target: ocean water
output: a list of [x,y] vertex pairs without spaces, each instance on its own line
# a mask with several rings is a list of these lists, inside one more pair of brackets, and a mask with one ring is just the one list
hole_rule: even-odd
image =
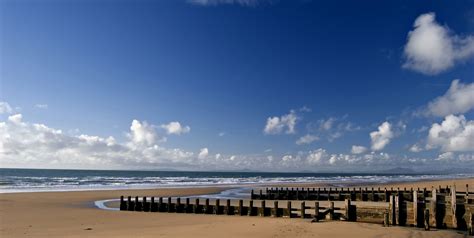
[[193,172],[171,171],[110,171],[88,170],[59,170],[37,169],[0,169],[0,193],[42,191],[68,191],[114,189],[134,189],[168,187],[222,186],[246,187],[261,184],[296,183],[325,182],[337,186],[346,183],[352,184],[365,183],[375,184],[379,183],[413,181],[470,177],[474,176],[474,174],[375,174],[321,173],[275,173],[253,172]]

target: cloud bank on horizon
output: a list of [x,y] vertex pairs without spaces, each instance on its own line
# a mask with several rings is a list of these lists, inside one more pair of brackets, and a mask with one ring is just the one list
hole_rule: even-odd
[[[25,122],[21,113],[14,114],[8,102],[1,102],[3,114],[8,114],[7,120],[0,122],[0,153],[2,166],[12,167],[19,166],[23,167],[112,168],[148,168],[152,166],[158,168],[172,168],[206,170],[213,169],[220,170],[257,168],[263,170],[285,171],[290,170],[345,168],[372,166],[395,166],[401,162],[418,166],[448,162],[452,165],[463,165],[474,162],[474,121],[466,119],[464,115],[449,114],[439,123],[433,123],[427,132],[424,147],[417,144],[411,147],[408,151],[419,152],[426,150],[439,150],[439,157],[431,158],[390,154],[385,152],[380,152],[396,138],[392,123],[385,121],[369,134],[371,142],[369,151],[366,146],[353,145],[349,153],[331,153],[322,148],[283,155],[280,158],[263,154],[251,155],[241,155],[237,154],[225,155],[221,153],[212,154],[207,147],[203,148],[196,152],[175,148],[167,148],[165,135],[190,133],[190,127],[175,121],[159,126],[151,125],[145,121],[132,120],[129,132],[126,133],[127,140],[119,143],[113,136],[103,137],[83,134],[71,135],[43,124]],[[268,117],[264,132],[275,135],[281,133],[292,134],[297,123],[297,111],[292,109],[288,115]],[[428,103],[428,109],[437,111],[436,107],[454,107],[458,104],[457,100],[447,100],[442,103],[436,103],[453,93],[452,86],[445,94]],[[320,139],[319,137],[307,134],[295,141],[297,145],[309,144]],[[458,96],[472,103],[473,83],[462,86],[471,90]],[[335,119],[319,121],[322,130],[330,130]],[[159,128],[164,129],[162,136],[158,132]],[[451,85],[461,84],[457,79]],[[470,106],[469,111],[474,109]]]

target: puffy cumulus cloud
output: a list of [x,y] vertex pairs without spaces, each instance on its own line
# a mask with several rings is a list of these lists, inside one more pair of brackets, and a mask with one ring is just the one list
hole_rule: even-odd
[[379,126],[377,131],[374,131],[370,133],[371,143],[371,148],[373,151],[377,151],[382,150],[385,146],[389,144],[391,140],[394,136],[394,134],[392,130],[392,127],[390,123],[386,121],[387,122],[384,122]]
[[161,128],[165,129],[166,133],[169,134],[181,135],[182,134],[189,133],[191,129],[189,126],[183,126],[179,123],[181,122],[169,122],[171,123],[161,125]]
[[133,144],[140,145],[151,145],[155,143],[157,138],[157,135],[155,129],[145,121],[141,122],[137,120],[133,120],[130,128],[130,132],[129,137],[133,143]]
[[425,115],[430,115],[442,117],[452,114],[466,113],[474,108],[474,83],[466,84],[461,83],[459,80],[453,80],[450,87],[447,92],[443,95],[435,99],[429,103],[425,111]]
[[71,135],[42,124],[24,122],[21,114],[10,115],[7,121],[0,122],[0,162],[3,166],[10,167],[62,168],[142,168],[174,166],[185,166],[191,164],[195,157],[193,153],[178,149],[170,149],[162,147],[156,144],[156,136],[151,125],[133,119],[127,142],[119,143],[112,137],[105,137],[86,135]]
[[319,140],[319,137],[318,137],[314,135],[306,134],[306,135],[301,137],[295,142],[297,145],[310,144],[315,141]]
[[187,0],[187,2],[192,4],[206,6],[215,6],[224,4],[228,5],[232,5],[234,4],[249,7],[254,7],[262,3],[267,2],[269,3],[273,1],[269,0]]
[[199,159],[204,159],[208,157],[209,153],[209,152],[208,148],[202,148],[199,153],[198,156]]
[[310,164],[321,164],[325,158],[326,158],[328,154],[327,155],[327,151],[321,148],[313,151],[310,151],[306,158],[307,162]]
[[474,54],[474,36],[463,37],[453,34],[448,27],[443,26],[436,22],[434,13],[427,13],[419,16],[415,21],[413,25],[414,29],[408,33],[407,42],[404,48],[404,53],[405,61],[402,67],[409,69],[428,75],[435,75],[447,70],[455,65],[455,63],[471,58]]
[[11,106],[6,102],[1,102],[0,100],[0,114],[9,114],[13,112],[13,110]]
[[280,117],[276,116],[267,118],[267,121],[264,129],[264,133],[267,134],[278,134],[283,133],[284,129],[286,134],[294,134],[295,132],[295,128],[297,121],[299,118],[294,110],[291,110],[289,114],[284,115]]
[[363,146],[353,145],[351,149],[351,153],[354,154],[361,154],[366,152],[367,150],[367,148]]
[[441,124],[435,123],[432,125],[429,131],[426,148],[428,149],[439,148],[443,151],[448,152],[474,151],[474,120],[467,121],[463,115],[458,116],[452,115],[447,115]]

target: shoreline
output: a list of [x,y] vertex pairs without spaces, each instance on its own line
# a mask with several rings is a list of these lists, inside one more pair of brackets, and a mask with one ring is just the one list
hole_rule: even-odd
[[23,190],[0,190],[0,195],[5,194],[39,193],[85,192],[104,191],[141,191],[163,189],[179,189],[202,188],[217,188],[225,190],[232,188],[251,188],[274,187],[323,187],[321,186],[330,187],[371,187],[402,186],[406,185],[408,188],[413,187],[413,184],[431,184],[436,182],[451,181],[457,181],[469,179],[474,179],[474,175],[472,176],[453,178],[439,178],[429,179],[431,178],[408,181],[391,181],[379,183],[375,182],[362,182],[362,183],[351,181],[329,182],[325,181],[317,182],[286,182],[264,183],[252,183],[218,184],[187,185],[151,186],[135,187],[131,186],[126,188],[122,187],[106,187],[87,189],[71,189],[31,190],[27,189]]

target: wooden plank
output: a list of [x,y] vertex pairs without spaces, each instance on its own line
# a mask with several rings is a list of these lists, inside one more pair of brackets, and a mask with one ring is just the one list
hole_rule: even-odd
[[453,185],[450,189],[451,206],[452,222],[452,227],[454,228],[458,228],[456,214],[457,208],[456,191],[456,187],[454,186]]

